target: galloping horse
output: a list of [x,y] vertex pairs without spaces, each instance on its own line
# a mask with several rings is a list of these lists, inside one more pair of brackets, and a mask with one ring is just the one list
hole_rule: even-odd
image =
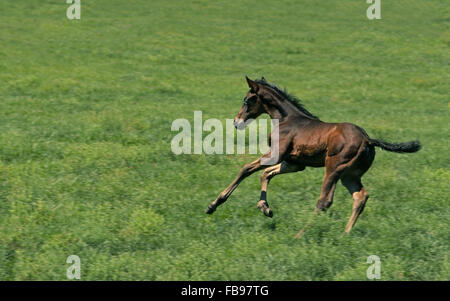
[[[314,212],[324,211],[332,205],[335,188],[339,178],[352,196],[354,201],[351,216],[345,228],[346,233],[350,232],[356,221],[363,210],[369,196],[361,181],[361,177],[370,167],[374,159],[376,146],[388,151],[400,153],[411,153],[419,151],[421,147],[419,140],[405,143],[390,143],[370,138],[364,130],[356,125],[349,123],[330,123],[324,122],[306,110],[298,100],[276,86],[268,83],[263,77],[259,80],[254,81],[246,77],[247,82],[250,89],[246,95],[242,106],[234,121],[236,129],[243,129],[249,119],[254,119],[265,112],[273,119],[278,119],[278,155],[274,163],[270,166],[262,164],[262,160],[270,157],[274,147],[272,138],[271,150],[255,161],[243,166],[237,176],[229,186],[219,194],[216,200],[208,206],[206,213],[212,214],[218,206],[224,203],[242,180],[258,170],[265,169],[261,176],[261,196],[257,206],[266,216],[272,217],[273,213],[268,204],[266,197],[267,187],[271,178],[280,174],[301,171],[308,167],[325,167],[325,174],[319,199]],[[301,236],[302,230],[297,236]]]

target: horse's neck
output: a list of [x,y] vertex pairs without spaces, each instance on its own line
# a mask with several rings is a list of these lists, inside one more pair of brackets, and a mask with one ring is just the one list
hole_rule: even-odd
[[269,115],[271,119],[276,119],[281,120],[285,118],[288,114],[280,107],[270,105],[272,106],[268,106],[267,110],[267,114]]
[[299,116],[306,116],[301,112],[300,112],[296,106],[289,101],[278,97],[275,97],[275,103],[269,106],[268,107],[267,112],[271,118],[272,119],[279,119],[280,121],[286,118],[286,117],[294,115]]

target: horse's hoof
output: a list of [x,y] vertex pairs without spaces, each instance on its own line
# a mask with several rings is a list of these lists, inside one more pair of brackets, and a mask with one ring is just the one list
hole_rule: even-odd
[[271,218],[273,217],[273,213],[271,209],[268,206],[267,202],[263,200],[260,200],[258,203],[258,208],[262,211],[264,215]]
[[271,209],[269,208],[267,208],[263,210],[264,215],[271,218],[273,217],[273,213]]
[[208,207],[205,212],[207,214],[212,214],[216,209],[216,208],[208,206]]

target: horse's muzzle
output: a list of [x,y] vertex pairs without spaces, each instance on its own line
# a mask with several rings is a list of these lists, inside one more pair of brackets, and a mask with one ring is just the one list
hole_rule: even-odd
[[236,129],[241,130],[243,130],[245,127],[245,121],[241,118],[237,119],[236,118],[233,122],[233,126],[234,125]]

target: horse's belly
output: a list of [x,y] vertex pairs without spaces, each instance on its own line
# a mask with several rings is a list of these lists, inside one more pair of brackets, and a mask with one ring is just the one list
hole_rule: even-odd
[[289,155],[291,161],[295,161],[306,166],[315,167],[321,167],[325,166],[325,160],[327,148],[327,144],[325,139],[323,135],[318,135],[302,133],[305,135],[299,135],[294,138],[291,151]]
[[306,154],[302,153],[291,153],[288,157],[287,161],[289,161],[307,166],[314,167],[323,167],[325,164],[325,152],[318,153],[311,155]]

